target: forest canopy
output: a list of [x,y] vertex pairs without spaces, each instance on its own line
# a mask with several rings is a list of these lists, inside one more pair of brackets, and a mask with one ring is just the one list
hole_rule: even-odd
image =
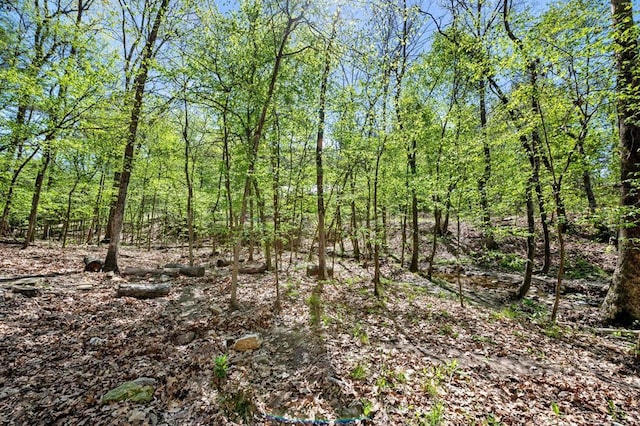
[[[420,217],[433,217],[435,236],[447,236],[455,216],[481,229],[488,249],[506,235],[527,239],[526,278],[518,293],[526,295],[533,266],[533,246],[541,238],[544,242],[543,273],[551,267],[550,239],[577,226],[588,227],[598,239],[615,239],[616,229],[629,221],[629,212],[620,206],[619,101],[634,105],[633,95],[621,95],[616,85],[616,43],[609,5],[595,0],[540,2],[453,0],[448,1],[374,0],[354,2],[294,0],[240,1],[235,2],[155,0],[116,1],[74,0],[61,1],[17,0],[0,4],[0,234],[29,243],[36,238],[57,238],[64,243],[110,244],[107,262],[116,271],[119,241],[141,247],[178,241],[219,246],[245,240],[268,246],[293,247],[303,238],[338,241],[356,257],[375,257],[386,248],[386,231],[393,222],[402,227],[401,263],[418,270],[418,238]],[[504,218],[526,217],[526,225],[496,227]],[[637,42],[637,27],[632,23],[624,34]]]

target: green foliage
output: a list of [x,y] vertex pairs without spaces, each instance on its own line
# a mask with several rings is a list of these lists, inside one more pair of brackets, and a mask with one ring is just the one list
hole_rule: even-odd
[[350,373],[350,377],[357,380],[362,380],[366,378],[368,374],[367,368],[363,365],[359,363],[352,369]]
[[480,255],[477,255],[476,260],[481,266],[496,268],[510,272],[523,270],[526,260],[517,254],[513,253],[505,253],[493,250],[489,250]]
[[353,329],[352,335],[353,333],[354,338],[358,339],[362,344],[369,344],[369,338],[366,331],[360,322],[357,322]]
[[227,378],[228,374],[228,357],[225,353],[214,357],[214,377],[218,379],[223,379]]
[[252,418],[257,409],[254,401],[255,397],[254,392],[251,388],[237,388],[227,392],[220,392],[219,399],[220,407],[227,417],[236,421],[241,420],[248,423]]
[[571,279],[607,279],[609,275],[598,266],[593,264],[583,257],[578,255],[566,268],[565,277]]
[[626,414],[623,409],[618,408],[614,401],[610,399],[607,399],[607,411],[609,415],[613,421],[622,421],[626,418]]
[[442,401],[436,400],[433,405],[431,409],[426,413],[416,413],[417,424],[421,426],[438,426],[444,423],[444,413],[445,409],[444,405]]
[[490,413],[486,417],[482,424],[484,426],[501,426],[502,424],[503,423],[496,419],[494,415]]

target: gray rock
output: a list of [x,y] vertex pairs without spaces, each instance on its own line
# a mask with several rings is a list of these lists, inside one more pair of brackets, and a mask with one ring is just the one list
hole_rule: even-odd
[[107,341],[108,340],[99,337],[95,337],[95,336],[90,339],[89,340],[88,344],[92,346],[100,346],[104,345]]

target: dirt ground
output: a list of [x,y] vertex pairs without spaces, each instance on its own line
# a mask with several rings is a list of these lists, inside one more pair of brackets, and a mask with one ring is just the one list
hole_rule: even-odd
[[[104,248],[79,246],[62,249],[58,244],[41,242],[25,250],[10,244],[0,244],[0,423],[10,425],[71,425],[138,424],[161,425],[289,424],[462,425],[640,425],[640,364],[634,335],[598,332],[598,306],[606,291],[606,278],[590,277],[569,280],[565,285],[558,326],[547,323],[554,277],[537,275],[529,298],[517,305],[507,300],[520,278],[516,271],[486,269],[468,261],[460,277],[466,306],[459,305],[455,256],[442,248],[434,281],[408,272],[390,258],[383,263],[384,295],[379,300],[373,296],[372,267],[348,258],[334,257],[335,280],[325,283],[319,298],[316,280],[305,276],[308,254],[283,254],[283,269],[279,275],[282,310],[275,311],[275,272],[240,276],[238,297],[243,309],[229,310],[230,269],[216,267],[210,249],[198,249],[196,263],[206,267],[205,277],[133,278],[149,284],[160,279],[172,284],[169,296],[147,299],[116,297],[116,288],[132,278],[83,271],[83,256],[104,257]],[[185,247],[148,251],[123,247],[119,267],[158,267],[170,262],[186,263]],[[102,403],[102,397],[119,384],[142,377],[151,378],[156,386],[150,403],[119,402]],[[604,245],[590,248],[575,245],[569,256],[594,252],[600,258],[592,259],[605,273],[612,268],[612,257]],[[241,352],[230,348],[239,337],[256,332],[262,342],[258,349]],[[225,355],[227,364],[222,378],[216,365]],[[16,288],[35,287],[33,293],[21,294]],[[27,282],[16,282],[20,277],[39,275]]]

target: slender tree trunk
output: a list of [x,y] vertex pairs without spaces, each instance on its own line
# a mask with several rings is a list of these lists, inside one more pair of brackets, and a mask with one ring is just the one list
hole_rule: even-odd
[[[289,38],[292,33],[302,18],[302,15],[296,18],[289,17],[282,36],[271,74],[267,95],[262,106],[261,114],[257,122],[250,142],[248,168],[241,208],[238,226],[238,233],[241,233],[246,221],[248,203],[251,187],[251,180],[255,171],[255,164],[258,151],[267,117],[267,115],[275,90],[277,81],[279,74],[282,61],[285,55],[285,49],[288,44]],[[233,309],[238,309],[239,305],[237,299],[237,278],[239,266],[239,259],[242,240],[241,235],[237,235],[234,247],[233,269],[231,285],[230,306]]]
[[127,142],[125,147],[122,172],[120,177],[117,200],[114,208],[112,221],[110,229],[110,240],[103,270],[119,272],[117,261],[124,216],[128,187],[133,166],[134,154],[137,136],[137,131],[140,118],[149,68],[155,53],[155,44],[161,23],[168,8],[169,0],[162,0],[160,6],[154,19],[152,27],[143,49],[140,67],[136,74],[133,85],[133,99],[127,135]]
[[497,245],[494,239],[491,222],[488,197],[487,188],[491,175],[491,152],[486,133],[487,121],[486,92],[486,81],[484,77],[480,79],[479,90],[480,123],[482,139],[484,167],[483,173],[478,182],[478,186],[480,195],[480,203],[482,211],[482,222],[485,235],[484,240],[484,245],[489,249],[496,249]]
[[591,214],[595,213],[597,208],[597,204],[591,180],[591,176],[588,168],[585,161],[586,157],[583,140],[579,140],[577,144],[578,151],[581,159],[583,163],[583,171],[582,176],[583,184],[589,208]]
[[100,236],[99,232],[100,228],[100,206],[102,198],[102,194],[104,190],[105,176],[104,170],[102,170],[100,175],[100,179],[99,183],[98,192],[94,206],[92,220],[90,224],[86,241],[87,244],[91,244],[94,235],[94,231],[97,235],[97,240],[100,241]]
[[614,28],[614,42],[618,73],[617,89],[618,95],[618,121],[620,144],[621,170],[621,189],[620,202],[623,222],[619,232],[619,249],[617,265],[612,282],[602,306],[602,313],[605,320],[614,323],[631,324],[640,319],[640,194],[637,187],[637,178],[640,171],[640,151],[637,146],[640,136],[640,127],[638,119],[640,115],[640,75],[637,70],[640,65],[640,55],[636,27],[633,19],[632,0],[611,0]]
[[189,127],[190,123],[189,118],[188,105],[186,95],[186,87],[183,87],[184,105],[184,124],[182,130],[182,135],[184,143],[184,165],[185,181],[187,188],[187,217],[188,239],[188,251],[189,265],[193,267],[194,259],[193,249],[194,243],[193,214],[193,185],[190,172],[191,146],[189,136]]
[[[37,175],[35,183],[35,188],[32,200],[31,213],[30,211],[29,221],[26,238],[22,248],[27,248],[33,240],[34,236],[37,218],[37,214],[44,178],[51,160],[51,153],[49,148],[45,148],[45,154],[42,162],[42,166]],[[53,138],[53,134],[49,135]],[[45,141],[46,145],[49,141]]]
[[273,238],[273,243],[275,256],[274,267],[274,276],[276,295],[276,299],[274,305],[276,312],[280,310],[281,306],[279,276],[281,253],[281,249],[282,241],[280,237],[280,208],[279,204],[280,182],[280,148],[278,138],[274,138],[273,147],[270,158],[273,178],[272,184],[273,198],[273,227],[274,231]]
[[525,194],[526,198],[527,222],[528,226],[527,231],[527,260],[525,265],[525,269],[523,281],[516,293],[516,299],[520,300],[526,296],[531,286],[535,256],[535,224],[533,194],[533,189],[534,183],[532,174],[527,181],[526,192]]
[[77,178],[68,194],[67,201],[67,208],[65,214],[65,219],[63,227],[62,236],[62,248],[66,247],[67,235],[70,224],[70,219],[72,204],[72,198],[75,191],[79,182],[79,178]]
[[351,212],[350,217],[351,233],[350,233],[354,259],[359,260],[361,256],[360,252],[358,234],[358,226],[356,204],[355,198],[356,194],[355,187],[355,178],[352,171],[350,174],[351,197],[350,206],[350,210]]
[[5,203],[2,216],[0,220],[0,236],[5,235],[9,228],[9,216],[11,209],[13,199],[13,195],[16,183],[19,176],[24,167],[30,162],[39,150],[37,147],[14,171],[5,198]]
[[[265,209],[266,209],[265,202],[261,194],[257,179],[253,179],[253,188],[257,204],[259,221],[260,221],[260,235],[264,235],[266,229],[267,221]],[[271,250],[272,242],[267,238],[264,243],[265,257],[265,266],[268,271],[272,270],[273,264]]]
[[318,115],[318,128],[316,142],[316,150],[315,154],[316,166],[317,209],[318,219],[318,281],[321,282],[327,279],[326,260],[325,208],[324,201],[324,180],[323,159],[322,155],[323,149],[325,121],[325,115],[326,95],[331,64],[332,44],[336,34],[336,30],[339,14],[336,14],[332,28],[332,32],[325,51],[324,66],[322,74],[320,92]]

